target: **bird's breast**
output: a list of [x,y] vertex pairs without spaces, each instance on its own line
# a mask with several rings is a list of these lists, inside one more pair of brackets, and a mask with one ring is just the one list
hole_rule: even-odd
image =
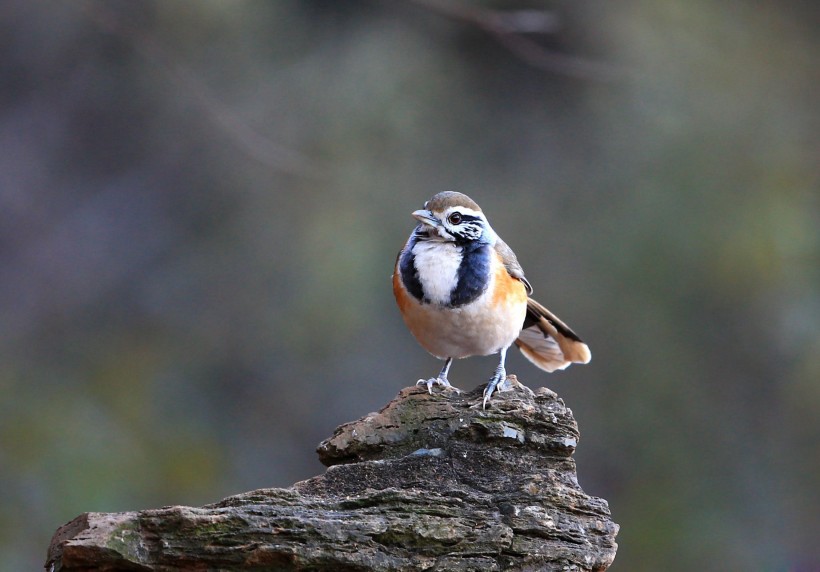
[[481,296],[487,289],[491,280],[493,251],[491,246],[477,243],[459,244],[452,242],[428,241],[416,241],[411,239],[399,259],[399,272],[404,285],[408,292],[422,303],[448,307],[458,307],[471,303]]
[[459,272],[463,258],[462,248],[458,246],[453,242],[419,241],[411,249],[413,266],[423,294],[423,301],[431,304],[447,306],[451,304],[451,293],[457,288]]
[[[421,264],[416,260],[418,279],[427,301],[413,295],[400,270],[394,274],[394,293],[406,324],[422,346],[434,355],[442,358],[492,354],[510,345],[519,334],[525,317],[527,295],[523,283],[511,277],[501,261],[491,250],[486,262],[487,268],[482,286],[478,289],[473,282],[480,284],[478,266],[472,266],[476,276],[466,277],[462,262],[454,272],[456,257],[450,254],[447,258],[432,255],[425,247],[416,251],[421,254]],[[468,302],[458,305],[448,304],[470,289],[480,292]],[[442,272],[441,263],[450,265],[446,273]],[[441,303],[433,303],[433,295],[440,297]],[[424,276],[425,271],[431,273],[430,279]],[[459,251],[458,256],[465,259],[464,253]],[[459,294],[459,283],[464,290]],[[439,273],[434,277],[436,267]]]

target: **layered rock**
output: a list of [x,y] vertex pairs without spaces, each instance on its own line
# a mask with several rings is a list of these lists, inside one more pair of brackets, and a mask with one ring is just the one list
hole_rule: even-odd
[[584,494],[577,482],[573,455],[579,436],[576,421],[561,399],[545,388],[534,393],[510,377],[510,390],[494,394],[490,408],[482,409],[480,390],[460,394],[451,390],[430,394],[423,388],[406,388],[380,411],[340,427],[317,448],[322,462],[330,468],[323,474],[284,489],[264,489],[240,494],[200,508],[172,507],[137,512],[84,514],[58,530],[50,546],[47,568],[55,571],[216,569],[221,570],[301,570],[322,571],[441,570],[461,571],[516,570],[605,570],[615,558],[618,525],[612,521],[606,501]]

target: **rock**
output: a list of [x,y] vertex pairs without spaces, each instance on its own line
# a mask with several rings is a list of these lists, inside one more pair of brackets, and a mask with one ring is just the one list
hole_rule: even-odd
[[606,501],[586,495],[578,485],[572,456],[580,435],[571,412],[551,390],[531,391],[510,377],[510,391],[496,393],[486,411],[481,407],[481,389],[462,394],[449,390],[429,394],[425,388],[406,388],[382,410],[343,426],[317,448],[328,470],[322,475],[297,483],[286,489],[264,489],[237,495],[201,508],[171,507],[136,512],[84,514],[59,529],[51,542],[46,567],[54,572],[120,570],[295,570],[328,571],[437,570],[459,571],[523,570],[603,571],[615,558],[618,525],[613,522]]

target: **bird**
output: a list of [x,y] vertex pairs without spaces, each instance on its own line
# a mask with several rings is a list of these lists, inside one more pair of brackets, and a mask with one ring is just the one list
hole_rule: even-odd
[[437,377],[418,380],[417,385],[426,385],[430,394],[434,385],[454,388],[447,379],[453,360],[479,355],[499,354],[499,361],[483,393],[482,408],[486,407],[495,390],[507,378],[505,362],[508,349],[515,344],[529,361],[542,370],[550,372],[568,367],[572,363],[586,364],[592,359],[589,348],[574,331],[544,306],[530,297],[533,289],[513,251],[495,232],[478,204],[466,195],[455,191],[442,191],[426,201],[423,208],[411,213],[418,222],[397,257],[392,278],[394,296],[406,326],[425,350],[445,362]]

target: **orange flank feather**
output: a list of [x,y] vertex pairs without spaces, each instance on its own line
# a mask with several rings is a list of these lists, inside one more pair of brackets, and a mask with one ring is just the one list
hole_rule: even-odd
[[392,277],[394,295],[402,315],[406,315],[410,305],[413,303],[409,294],[402,284],[398,267],[396,267]]
[[495,275],[492,305],[498,307],[503,305],[514,306],[525,304],[527,300],[527,295],[526,288],[523,282],[511,276],[504,264],[500,256],[496,252],[496,257],[499,262],[495,267]]
[[437,321],[441,318],[431,311],[409,293],[402,283],[398,266],[393,275],[393,290],[396,301],[406,325],[423,348],[440,359],[444,359],[450,356],[442,355],[424,334],[435,332],[437,328]]

